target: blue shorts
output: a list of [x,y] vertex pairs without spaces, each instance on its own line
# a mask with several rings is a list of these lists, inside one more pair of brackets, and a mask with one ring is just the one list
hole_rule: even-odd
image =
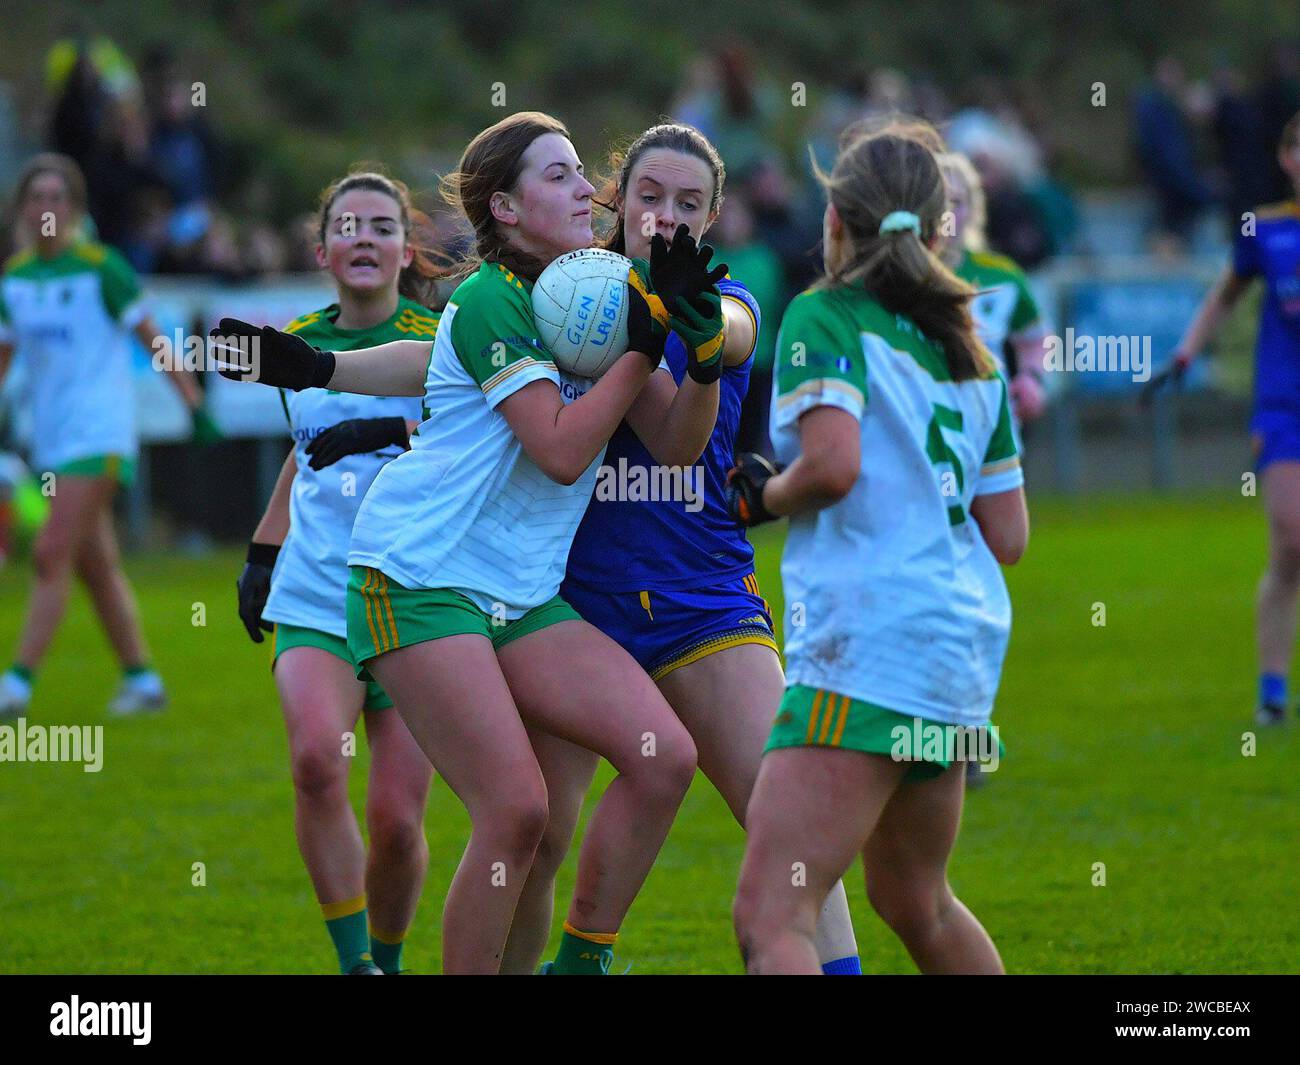
[[567,578],[561,588],[561,596],[586,620],[625,648],[654,680],[717,651],[744,644],[759,644],[777,650],[768,604],[760,593],[756,576],[752,573],[700,589],[666,591],[650,590],[611,593]]
[[1300,414],[1287,411],[1258,411],[1251,419],[1252,444],[1254,450],[1256,471],[1261,473],[1270,465],[1279,461],[1300,461]]

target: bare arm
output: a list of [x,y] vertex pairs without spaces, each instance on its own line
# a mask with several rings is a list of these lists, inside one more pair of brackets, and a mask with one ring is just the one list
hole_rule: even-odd
[[[164,371],[164,375],[176,389],[187,408],[192,411],[201,406],[203,401],[202,392],[190,371],[179,368]],[[132,331],[146,349],[151,352],[155,352],[160,332],[152,316],[148,315],[135,325]]]
[[378,396],[423,396],[433,341],[400,340],[353,351],[336,353],[335,370],[327,386],[337,391]]
[[[678,387],[665,375],[653,374],[627,414],[628,423],[656,461],[664,466],[686,466],[697,462],[708,443],[716,423],[721,389],[699,383],[687,376]],[[749,310],[733,298],[724,297],[721,302],[726,329],[723,352],[723,366],[737,366],[751,356],[755,341],[754,319]]]
[[1018,418],[1023,422],[1033,422],[1045,412],[1047,401],[1047,394],[1044,382],[1044,373],[1046,349],[1044,331],[1036,327],[1031,330],[1012,335],[1009,339],[1016,356],[1017,372],[1009,381],[1009,397]]
[[716,384],[702,385],[687,376],[678,387],[668,373],[652,373],[627,413],[626,418],[630,426],[658,463],[667,466],[685,466],[694,464],[701,456],[712,434],[717,418],[720,390]]
[[1176,352],[1189,359],[1194,357],[1216,336],[1223,321],[1242,295],[1249,283],[1249,279],[1240,277],[1228,266],[1201,304],[1193,320],[1178,345]]
[[290,497],[293,481],[297,471],[295,452],[291,449],[287,455],[264,513],[251,539],[257,543],[282,545],[290,528]]
[[784,471],[768,480],[763,491],[763,505],[774,515],[780,516],[821,509],[837,503],[847,496],[859,479],[861,459],[860,424],[850,413],[832,406],[818,406],[807,411],[799,418],[800,454]]
[[1016,353],[1017,367],[1017,375],[1028,372],[1041,381],[1044,375],[1046,348],[1045,344],[1046,334],[1041,328],[1035,326],[1030,329],[1012,335],[1009,339]]
[[744,362],[752,353],[756,340],[753,317],[749,310],[733,298],[723,297],[722,305],[726,331],[723,354],[723,362],[725,366],[736,366]]
[[1022,486],[1008,491],[976,496],[971,505],[970,511],[993,555],[1002,565],[1012,565],[1019,561],[1027,546],[1029,534],[1029,520],[1024,490]]
[[566,406],[557,387],[549,380],[532,381],[500,403],[498,407],[531,460],[550,478],[566,486],[575,483],[604,447],[653,371],[648,359],[639,352],[628,352],[601,377],[586,394]]

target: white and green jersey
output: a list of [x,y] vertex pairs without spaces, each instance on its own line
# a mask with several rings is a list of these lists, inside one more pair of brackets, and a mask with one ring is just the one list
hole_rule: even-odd
[[1040,335],[1043,331],[1040,313],[1023,270],[1011,259],[994,253],[966,250],[953,273],[979,290],[970,303],[971,314],[979,337],[996,359],[999,367],[1005,372],[1005,345],[1010,338]]
[[1024,482],[1012,434],[1005,381],[999,374],[957,383],[951,379],[941,347],[925,338],[908,318],[887,311],[860,287],[807,290],[790,304],[779,330],[771,426],[777,458],[788,465],[800,454],[799,417],[816,406],[831,406],[850,413],[860,424],[861,473],[849,495],[835,505],[792,517],[783,557],[787,682],[830,690],[904,714],[951,724],[978,725],[989,719],[1010,632],[1010,603],[1001,572],[969,511],[975,496],[1015,489]]
[[26,372],[32,412],[34,466],[45,471],[91,456],[116,455],[131,458],[137,453],[129,331],[145,317],[138,280],[128,263],[110,247],[85,241],[74,245],[48,260],[30,250],[16,255],[5,265],[0,285],[0,339],[14,344]]
[[[262,616],[267,620],[310,628],[347,638],[345,594],[348,578],[347,559],[355,514],[381,467],[403,451],[396,444],[376,453],[349,455],[319,471],[310,468],[306,445],[327,429],[347,419],[400,417],[413,422],[421,418],[421,403],[417,397],[381,397],[349,394],[323,389],[308,389],[297,392],[280,391],[293,436],[297,468],[290,497],[290,528],[276,562],[270,594]],[[432,339],[436,330],[439,314],[401,297],[394,315],[366,330],[344,330],[334,325],[339,309],[336,304],[296,319],[285,328],[323,350],[348,351],[398,340]]]
[[603,449],[574,485],[564,486],[549,478],[528,456],[497,406],[532,381],[551,380],[567,405],[582,396],[593,382],[560,372],[538,335],[531,307],[531,285],[496,263],[485,263],[456,289],[441,317],[425,381],[424,419],[411,441],[411,450],[385,466],[366,495],[354,525],[349,564],[376,568],[408,588],[459,590],[485,612],[511,621],[558,594],[572,540],[592,494]]

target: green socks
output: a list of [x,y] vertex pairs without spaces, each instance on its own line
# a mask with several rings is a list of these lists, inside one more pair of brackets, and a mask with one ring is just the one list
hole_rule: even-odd
[[612,963],[614,945],[618,933],[581,932],[566,921],[563,927],[562,939],[555,961],[548,971],[553,975],[606,975]]
[[404,943],[403,938],[396,938],[378,933],[372,928],[370,932],[370,948],[376,965],[387,975],[398,975],[401,971],[401,962]]
[[321,905],[322,914],[338,955],[341,973],[346,975],[356,966],[363,963],[373,963],[367,926],[366,898],[363,894],[354,899],[341,902]]

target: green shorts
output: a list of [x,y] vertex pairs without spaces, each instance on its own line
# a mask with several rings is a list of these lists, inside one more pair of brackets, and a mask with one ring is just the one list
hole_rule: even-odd
[[131,458],[118,455],[96,455],[75,460],[59,465],[52,470],[56,477],[63,475],[88,476],[107,476],[116,480],[121,487],[128,487],[134,483],[136,468],[135,461]]
[[[347,640],[320,630],[277,622],[272,637],[272,669],[279,656],[289,649],[299,647],[315,647],[334,655],[355,668],[355,664],[349,653]],[[394,703],[374,679],[367,679],[364,704],[364,710],[378,710],[391,708]]]
[[989,738],[978,735],[979,729],[947,727],[822,689],[795,684],[785,691],[765,752],[778,748],[812,746],[836,747],[889,756],[896,760],[914,763],[904,778],[917,781],[939,775],[968,752],[987,751],[990,743],[996,742],[999,760],[1005,751],[995,726],[987,726]]
[[450,589],[408,589],[372,567],[352,566],[346,595],[348,648],[360,679],[371,679],[364,665],[371,659],[397,648],[461,634],[480,634],[490,639],[495,651],[520,637],[562,621],[581,619],[577,612],[558,595],[512,621],[499,620],[481,610],[463,594]]

